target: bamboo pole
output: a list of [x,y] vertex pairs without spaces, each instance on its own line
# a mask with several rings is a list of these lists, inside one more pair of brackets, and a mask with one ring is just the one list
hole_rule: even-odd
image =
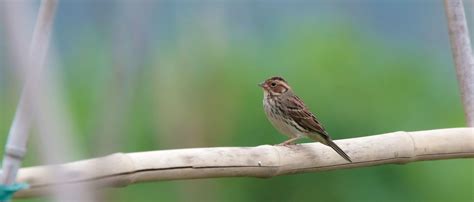
[[[40,166],[20,169],[18,181],[30,183],[31,188],[17,193],[15,197],[31,197],[48,194],[53,187],[75,185],[79,184],[106,187],[121,187],[140,182],[170,180],[225,177],[256,177],[263,178],[300,173],[313,172],[391,164],[403,164],[420,161],[474,157],[474,128],[453,128],[412,132],[398,132],[336,141],[339,146],[344,149],[353,160],[353,163],[347,162],[330,148],[319,143],[311,143],[292,146],[288,147],[264,145],[255,147],[226,147],[183,149],[130,153],[118,153],[99,158],[85,160],[59,165]],[[63,178],[51,178],[52,175],[59,175]]]
[[445,6],[445,10],[447,18],[451,45],[453,57],[455,63],[458,81],[464,108],[467,126],[474,127],[474,59],[469,36],[469,33],[466,21],[462,0],[444,0]]
[[[17,47],[15,56],[19,63],[20,67],[24,72],[26,82],[14,118],[8,137],[2,167],[2,172],[0,178],[0,184],[14,184],[17,172],[21,165],[22,160],[27,150],[27,143],[29,134],[29,130],[31,126],[31,119],[32,107],[31,109],[32,94],[35,90],[38,80],[38,76],[43,68],[46,58],[46,53],[48,52],[50,36],[57,2],[56,0],[43,0],[41,4],[32,39],[28,55],[22,59],[18,59],[23,47]],[[6,23],[10,30],[15,30],[19,24],[15,23],[15,19],[11,19],[12,15],[7,13],[13,12],[5,5],[4,10],[6,19]],[[15,33],[11,33],[12,37],[15,37]],[[31,70],[30,72],[25,70]]]
[[[26,146],[30,127],[36,127],[39,137],[37,143],[39,150],[39,155],[42,162],[50,163],[65,162],[75,150],[70,139],[72,128],[68,118],[63,108],[59,93],[58,86],[62,86],[55,79],[50,69],[45,68],[46,64],[52,66],[58,63],[56,59],[49,49],[53,46],[49,44],[56,7],[58,0],[42,0],[30,47],[30,54],[24,54],[25,50],[28,50],[26,25],[31,17],[27,15],[32,13],[30,2],[17,3],[5,2],[5,21],[9,44],[8,49],[13,60],[18,80],[25,82],[20,101],[10,133],[6,151],[6,157],[3,164],[6,170],[1,177],[9,184],[15,183],[16,171],[21,166],[21,161],[26,152]],[[61,187],[57,186],[52,194],[53,201],[68,201],[72,199],[80,201],[94,201],[94,197],[91,191],[93,187],[77,186]],[[22,149],[20,155],[14,151],[19,148]],[[60,144],[50,144],[58,141]],[[52,174],[52,178],[59,177]]]

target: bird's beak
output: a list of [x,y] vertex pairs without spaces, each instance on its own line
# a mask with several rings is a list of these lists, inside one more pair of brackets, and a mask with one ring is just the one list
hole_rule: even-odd
[[264,82],[257,84],[259,86],[263,88],[264,86]]

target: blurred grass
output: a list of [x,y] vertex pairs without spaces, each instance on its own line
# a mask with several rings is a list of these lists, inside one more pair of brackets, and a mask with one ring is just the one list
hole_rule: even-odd
[[[357,137],[402,130],[410,131],[464,126],[462,109],[457,89],[454,69],[421,48],[403,44],[397,46],[367,35],[348,25],[332,25],[316,28],[303,24],[288,24],[277,31],[278,36],[260,41],[258,37],[243,41],[228,40],[222,45],[209,36],[204,28],[194,28],[192,34],[185,34],[175,41],[160,45],[137,69],[131,88],[129,105],[125,106],[127,113],[122,115],[125,123],[115,135],[120,138],[108,140],[120,144],[120,152],[130,152],[189,147],[240,146],[250,146],[279,143],[285,139],[266,120],[262,107],[262,91],[255,85],[270,76],[276,75],[285,76],[296,92],[318,116],[335,139]],[[270,179],[234,178],[145,183],[113,190],[105,196],[106,200],[123,201],[316,201],[473,201],[474,162],[470,160],[447,160],[400,165],[394,165],[277,177]],[[106,42],[88,35],[74,51],[71,58],[64,58],[62,76],[69,106],[78,129],[76,139],[82,146],[84,159],[97,156],[95,142],[101,127],[119,127],[115,125],[101,126],[100,107],[117,101],[109,99],[105,86],[114,70],[110,51],[105,46]],[[6,134],[16,105],[18,89],[12,85],[2,85],[0,134]],[[25,167],[38,164],[33,147],[26,159]],[[122,85],[111,91],[123,91]],[[41,201],[47,199],[32,199],[27,201]],[[5,138],[1,138],[0,145],[4,144]]]

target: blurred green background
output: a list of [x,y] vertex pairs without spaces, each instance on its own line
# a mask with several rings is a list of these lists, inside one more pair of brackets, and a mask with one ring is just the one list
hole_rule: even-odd
[[[74,125],[73,143],[81,150],[70,161],[102,156],[116,152],[130,152],[197,147],[250,146],[279,143],[285,140],[268,122],[263,112],[261,91],[256,84],[273,75],[283,76],[306,103],[318,116],[334,139],[350,138],[399,131],[412,131],[465,126],[463,113],[451,56],[442,1],[275,1],[204,1],[200,3],[192,1],[60,1],[53,34],[53,51],[59,64],[54,68],[60,81],[61,94]],[[411,163],[406,165],[392,165],[275,177],[271,179],[233,178],[144,183],[110,190],[102,196],[103,200],[118,201],[429,201],[474,201],[474,161],[469,159]],[[22,84],[16,78],[7,53],[6,38],[0,36],[0,145],[4,145],[18,100]],[[37,138],[33,132],[24,166],[39,165]],[[468,19],[472,19],[472,1],[465,1]],[[45,197],[22,201],[49,201]],[[62,144],[53,140],[50,144]]]

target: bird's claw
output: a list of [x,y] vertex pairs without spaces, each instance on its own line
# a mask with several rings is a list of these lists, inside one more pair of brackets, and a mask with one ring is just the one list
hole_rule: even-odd
[[273,145],[276,146],[283,146],[288,148],[292,148],[290,147],[297,145],[293,143],[288,143],[284,142],[282,143]]

